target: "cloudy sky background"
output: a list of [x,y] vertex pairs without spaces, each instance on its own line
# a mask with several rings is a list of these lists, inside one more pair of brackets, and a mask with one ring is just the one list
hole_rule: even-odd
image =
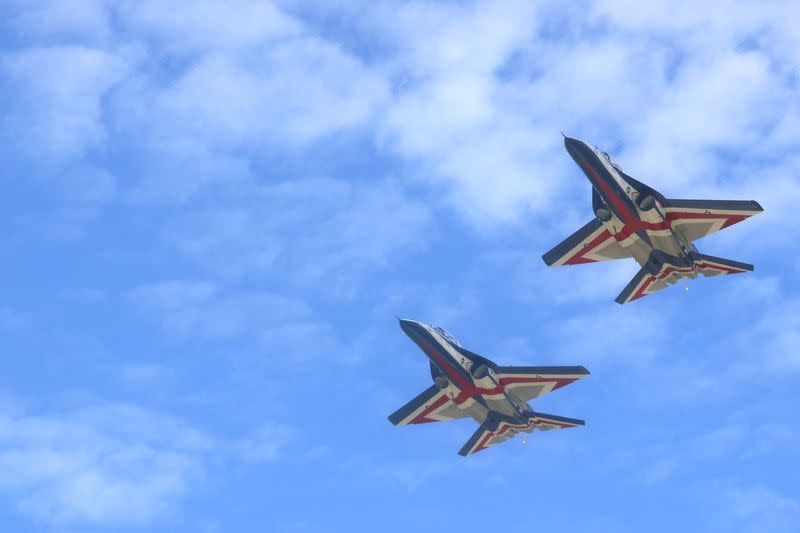
[[[800,518],[798,389],[800,330],[796,207],[800,202],[800,39],[794,2],[590,2],[393,2],[0,0],[0,151],[4,245],[0,309],[0,522],[13,531],[273,531],[277,532],[487,530],[498,527],[556,528],[560,531],[795,531]],[[700,281],[621,307],[612,301],[638,269],[632,260],[548,270],[539,256],[590,218],[590,186],[563,149],[560,130],[609,150],[628,172],[672,198],[758,199],[765,213],[697,243],[704,253],[757,264],[755,273]],[[398,329],[394,314],[445,326],[468,348],[506,364],[584,364],[593,376],[535,403],[539,410],[588,420],[586,428],[534,435],[525,446],[518,440],[465,460],[455,454],[476,427],[471,420],[394,429],[385,416],[430,384],[426,358]]]

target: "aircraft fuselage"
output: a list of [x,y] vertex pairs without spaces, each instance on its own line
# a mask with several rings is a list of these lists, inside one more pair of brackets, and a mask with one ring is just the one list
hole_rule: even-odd
[[608,154],[577,139],[565,138],[565,145],[571,157],[582,169],[593,187],[593,208],[598,219],[620,245],[643,267],[655,275],[666,262],[675,268],[670,281],[675,282],[681,277],[696,277],[693,264],[697,257],[697,251],[694,245],[673,226],[668,216],[662,211],[661,206],[664,197],[656,191],[630,178],[615,164]]
[[400,320],[401,328],[422,350],[430,358],[431,373],[435,384],[462,410],[480,424],[493,424],[493,418],[503,420],[506,433],[510,436],[519,432],[530,433],[534,427],[531,421],[535,414],[528,404],[517,397],[497,380],[492,369],[493,363],[477,355],[460,348],[454,340],[442,330],[413,320]]

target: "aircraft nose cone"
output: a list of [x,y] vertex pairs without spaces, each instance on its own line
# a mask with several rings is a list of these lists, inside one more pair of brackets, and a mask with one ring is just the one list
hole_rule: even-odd
[[564,138],[564,145],[568,152],[572,153],[578,150],[583,143],[579,140],[574,138],[569,137],[565,135]]
[[403,319],[398,317],[398,320],[401,328],[404,332],[408,332],[411,329],[417,324],[415,321],[407,319]]

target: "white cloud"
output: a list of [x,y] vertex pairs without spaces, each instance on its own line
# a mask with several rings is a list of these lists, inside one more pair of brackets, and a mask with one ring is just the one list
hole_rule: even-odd
[[194,63],[180,79],[164,89],[154,89],[152,96],[146,95],[143,103],[160,116],[159,127],[166,128],[170,135],[195,137],[213,145],[228,148],[240,146],[255,148],[266,145],[304,144],[329,134],[365,126],[386,94],[385,81],[369,71],[356,59],[342,52],[333,45],[313,38],[306,38],[272,45],[257,53],[235,56],[216,53],[209,54]]
[[5,0],[15,8],[10,18],[11,26],[27,38],[34,38],[44,44],[66,44],[73,41],[92,42],[96,41],[100,42],[110,37],[109,13],[106,0]]
[[770,487],[762,485],[739,486],[729,483],[717,482],[709,486],[708,497],[717,509],[713,530],[722,530],[734,532],[752,532],[769,531],[778,533],[796,531],[797,524],[800,519],[800,500],[783,494]]
[[124,57],[102,50],[76,45],[59,46],[32,48],[3,53],[0,57],[0,71],[10,92],[12,104],[1,123],[3,134],[14,148],[39,161],[52,159],[58,161],[82,155],[88,149],[103,144],[108,139],[103,120],[103,98],[107,91],[123,78],[131,67],[130,61]]
[[329,293],[352,291],[352,279],[365,268],[379,267],[402,251],[425,246],[431,218],[430,209],[415,199],[393,181],[382,181],[359,184],[327,179],[299,179],[251,188],[243,187],[230,199],[219,198],[214,207],[183,214],[173,222],[169,235],[178,250],[199,261],[212,271],[234,277],[253,272],[274,274],[279,269],[282,278],[302,284],[318,284],[324,280],[324,290]]
[[211,283],[173,280],[140,286],[130,291],[130,296],[144,311],[155,313],[166,329],[179,338],[228,339],[239,338],[259,330],[266,324],[306,318],[310,313],[308,306],[297,298],[288,298],[266,292],[251,292],[228,295]]
[[238,291],[224,290],[213,283],[174,280],[140,286],[130,291],[127,296],[149,320],[160,323],[167,333],[181,341],[204,340],[235,342],[243,344],[254,343],[258,346],[257,356],[250,361],[249,350],[240,350],[237,356],[240,361],[248,360],[249,374],[267,371],[275,364],[291,365],[321,358],[329,362],[352,363],[359,361],[366,353],[366,345],[374,340],[372,329],[366,328],[351,341],[343,341],[340,333],[329,323],[315,317],[307,304],[298,297],[287,297],[268,292]]
[[11,493],[22,511],[45,521],[63,524],[91,524],[109,526],[119,524],[144,524],[169,511],[203,473],[202,456],[212,450],[213,444],[208,437],[178,420],[129,405],[111,404],[81,409],[57,415],[3,414],[0,418],[0,488]]
[[266,423],[252,431],[247,437],[231,442],[231,449],[243,462],[255,463],[276,460],[280,454],[298,435],[296,430],[292,427],[277,423]]
[[122,23],[132,32],[155,40],[157,50],[163,52],[184,53],[231,48],[245,48],[297,36],[304,32],[302,23],[279,9],[269,1],[251,0],[233,0],[223,3],[207,0],[203,0],[187,3],[177,0],[158,1],[154,0],[136,1],[123,0],[116,6]]
[[299,433],[289,425],[264,420],[240,436],[231,438],[208,434],[175,417],[130,404],[114,403],[96,403],[85,407],[48,413],[33,413],[5,404],[0,412],[0,491],[9,495],[21,512],[35,518],[37,522],[63,527],[96,526],[106,528],[137,525],[181,523],[181,500],[209,477],[212,468],[274,461],[285,457],[285,450]]

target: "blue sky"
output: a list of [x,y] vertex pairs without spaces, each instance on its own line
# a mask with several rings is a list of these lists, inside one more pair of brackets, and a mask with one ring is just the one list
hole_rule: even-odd
[[[573,531],[795,531],[800,520],[798,400],[800,301],[796,250],[800,129],[798,8],[790,2],[625,2],[384,2],[206,1],[2,0],[0,23],[0,151],[4,240],[0,309],[0,524],[13,531],[482,531],[506,525]],[[539,256],[590,218],[590,186],[563,149],[560,130],[609,150],[628,172],[672,198],[758,199],[765,213],[697,243],[702,252],[756,264],[755,274],[697,281],[621,307],[612,300],[639,268],[632,260],[548,270]],[[536,402],[540,411],[588,420],[585,428],[534,435],[524,446],[518,439],[465,460],[456,454],[475,429],[470,420],[395,429],[385,417],[431,383],[426,360],[395,323],[394,314],[443,325],[468,348],[505,364],[583,364],[593,376]]]

